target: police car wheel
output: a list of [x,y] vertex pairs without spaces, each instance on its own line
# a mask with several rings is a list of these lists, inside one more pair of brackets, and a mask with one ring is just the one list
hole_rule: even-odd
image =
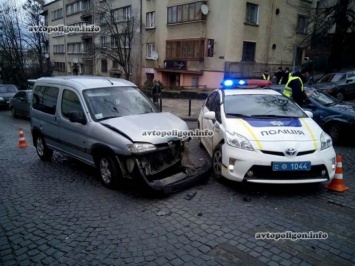
[[220,180],[222,176],[222,144],[219,144],[216,148],[214,152],[213,151],[212,161],[213,173],[214,177],[218,180]]

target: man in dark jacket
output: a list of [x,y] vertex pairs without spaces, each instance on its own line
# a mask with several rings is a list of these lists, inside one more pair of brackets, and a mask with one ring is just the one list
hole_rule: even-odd
[[311,95],[310,93],[305,93],[304,88],[304,83],[306,82],[309,75],[309,69],[307,68],[302,68],[301,70],[297,72],[290,76],[283,92],[283,96],[284,95],[292,99],[300,106],[302,106],[305,99]]
[[161,88],[159,83],[157,82],[159,81],[154,80],[153,83],[152,91],[153,101],[156,104],[158,104],[158,100],[159,96],[161,93]]
[[278,84],[287,84],[289,77],[290,79],[291,73],[289,71],[289,69],[290,68],[286,67],[282,77],[279,82]]
[[274,77],[276,77],[276,84],[280,84],[280,81],[283,76],[284,72],[282,68],[283,67],[279,67],[277,71],[277,72],[274,73]]

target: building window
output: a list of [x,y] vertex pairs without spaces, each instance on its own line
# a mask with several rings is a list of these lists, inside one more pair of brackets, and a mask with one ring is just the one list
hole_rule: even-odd
[[115,11],[114,9],[111,13],[113,22],[115,23],[119,22],[119,11],[121,10],[117,9]]
[[194,88],[198,88],[199,84],[199,78],[197,77],[192,77],[192,87]]
[[119,38],[114,36],[111,36],[111,48],[119,48]]
[[54,65],[56,71],[61,72],[65,72],[65,63],[61,62],[55,62]]
[[171,41],[167,41],[166,48],[166,58],[169,59],[203,59],[204,55],[204,48],[205,40],[203,39],[199,39],[195,40],[183,40]]
[[100,44],[101,48],[107,48],[107,37],[105,36],[101,36],[100,39]]
[[63,54],[65,52],[64,49],[64,44],[60,45],[53,45],[53,53],[56,54]]
[[296,32],[299,33],[306,34],[307,32],[308,21],[308,17],[302,15],[298,15],[297,27]]
[[108,70],[107,65],[107,60],[101,60],[101,72],[106,73],[107,73],[107,68]]
[[113,68],[118,69],[119,68],[119,64],[118,60],[114,59],[116,60],[113,60],[112,65]]
[[63,17],[63,8],[62,8],[52,11],[52,15],[53,19],[51,20],[54,20],[59,19]]
[[69,43],[68,45],[67,43],[67,48],[68,54],[72,53],[75,54],[82,53],[84,50],[83,44],[79,43]]
[[146,14],[146,28],[155,28],[155,12],[150,12]]
[[180,5],[168,7],[167,13],[168,15],[168,24],[173,24],[192,21],[196,21],[205,20],[205,16],[202,14],[201,9],[202,1],[197,1],[197,2]]
[[146,46],[146,58],[148,59],[152,59],[152,51],[155,51],[155,43],[147,43]]
[[248,42],[244,41],[243,44],[243,50],[242,61],[255,61],[255,55],[256,43],[254,42]]
[[246,15],[245,22],[248,23],[254,24],[258,24],[258,10],[259,6],[255,4],[249,3],[247,3],[246,6]]
[[131,19],[131,8],[130,6],[128,7],[124,7],[123,10],[123,15],[124,21],[130,21]]

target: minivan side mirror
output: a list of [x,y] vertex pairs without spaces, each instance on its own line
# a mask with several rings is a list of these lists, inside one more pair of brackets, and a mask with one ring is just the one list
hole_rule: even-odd
[[81,112],[77,111],[72,111],[70,112],[69,113],[69,121],[72,122],[76,123],[80,123],[84,125],[87,123],[85,116],[84,118]]

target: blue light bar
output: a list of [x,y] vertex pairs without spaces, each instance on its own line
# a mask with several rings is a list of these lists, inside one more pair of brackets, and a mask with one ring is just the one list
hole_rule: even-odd
[[247,85],[247,82],[245,80],[239,79],[227,79],[223,81],[221,85],[224,87],[222,88],[228,88],[242,86]]

